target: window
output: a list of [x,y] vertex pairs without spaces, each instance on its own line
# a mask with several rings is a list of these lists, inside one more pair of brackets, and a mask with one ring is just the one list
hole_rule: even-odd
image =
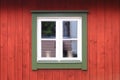
[[80,28],[82,24],[81,23],[81,17],[38,17],[37,20],[37,60],[39,63],[44,61],[44,63],[49,62],[53,63],[58,62],[56,63],[64,61],[65,62],[67,60],[72,60],[70,61],[72,64],[74,59],[74,62],[78,62],[76,61],[82,62],[82,55],[81,51],[82,53],[81,46],[83,45],[77,45],[77,43],[80,44],[82,44],[81,28]]
[[87,54],[87,30],[86,32],[87,26],[87,11],[32,11],[32,66],[33,70],[40,69],[81,69],[86,70],[87,68]]

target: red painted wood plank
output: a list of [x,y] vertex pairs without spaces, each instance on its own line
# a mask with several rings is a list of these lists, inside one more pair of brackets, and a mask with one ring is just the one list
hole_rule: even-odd
[[[88,53],[89,57],[88,55],[89,59],[88,61],[89,65],[88,64],[89,71],[89,76],[90,80],[97,80],[97,16],[96,11],[97,13],[97,7],[93,7],[89,7],[88,11],[90,11],[88,14]],[[97,5],[96,1],[92,0],[91,0],[89,4],[90,4],[90,6],[94,5],[95,6]]]
[[111,8],[111,4],[110,3],[109,5],[107,0],[105,3],[105,80],[113,80],[112,71],[112,67],[113,69],[112,64],[113,56],[112,58],[113,54],[113,45],[112,47],[113,43],[112,37],[113,39],[112,32],[112,27],[111,22],[112,24],[112,18],[111,17],[112,13],[110,12],[112,12],[110,6]]
[[81,80],[89,80],[89,66],[87,70],[88,71],[81,71]]
[[23,45],[22,42],[23,44],[22,37],[22,25],[23,21],[22,17],[23,19],[22,8],[22,1],[20,0],[16,0],[15,2],[16,6],[14,7],[16,7],[15,16],[15,23],[14,21],[15,25],[15,49],[16,47],[15,52],[15,77],[14,75],[15,79],[16,80],[22,80],[22,56],[25,56],[21,53],[23,52],[23,47],[22,49]]
[[45,76],[44,75],[45,70],[38,70],[37,73],[37,80],[44,80],[44,77],[47,77]]
[[[1,54],[0,55],[0,80],[1,78]],[[1,4],[0,5],[0,25],[1,23]],[[0,26],[0,44],[1,44],[1,24]],[[1,48],[0,47],[0,51],[1,53]],[[1,0],[0,2],[1,3]],[[0,46],[1,46],[1,45],[0,45]]]
[[[29,64],[30,68],[30,80],[34,80],[32,79],[37,80],[37,72],[39,71],[33,71],[32,68],[32,39],[31,41],[32,37],[32,13],[29,14],[29,19],[28,19],[31,24],[30,27],[30,55],[29,53],[30,57],[29,55],[30,60],[29,58],[30,62]],[[38,9],[37,8],[37,0],[30,0],[29,7],[29,11],[34,10]],[[40,80],[39,78],[38,80]]]
[[63,4],[64,6],[63,0],[52,0],[52,5],[51,3],[52,7],[52,10],[63,10]]
[[[34,80],[32,79],[37,80],[38,79],[38,80],[42,80],[40,77],[40,79],[37,78],[37,72],[39,71],[32,71],[32,68],[30,68],[30,80]],[[31,64],[30,66],[32,66]]]
[[[68,10],[72,8],[71,7],[72,5],[73,3],[74,4],[72,0],[65,0],[63,1],[64,7],[64,9]],[[70,3],[72,2],[72,4]]]
[[81,79],[82,77],[81,73],[82,75],[81,70],[75,70],[75,75],[74,80],[83,80]]
[[120,35],[119,33],[120,31],[120,1],[118,0],[112,0],[112,5],[114,5],[111,9],[111,14],[112,12],[111,18],[112,16],[112,34],[113,38],[112,36],[113,40],[113,46],[112,44],[113,48],[113,80],[120,80],[120,49],[119,51],[120,45],[120,37],[119,39]]
[[23,73],[23,78],[22,76],[23,80],[29,80],[30,78],[30,42],[31,38],[30,40],[30,35],[31,31],[30,33],[31,22],[29,22],[30,16],[29,3],[29,1],[28,0],[24,0],[22,1],[23,7],[23,34],[22,32],[23,36],[22,34],[23,38],[23,55],[24,55],[22,59],[23,63],[22,61],[23,65],[22,64]]
[[75,80],[75,74],[76,76],[75,71],[76,70],[69,70],[67,74],[67,80]]
[[7,3],[6,5],[7,1],[5,0],[4,1],[0,1],[0,80],[7,80],[7,59],[8,55],[7,57],[8,53],[8,49],[7,51],[8,45],[7,39],[9,38],[7,38],[8,34],[7,29],[8,28],[7,23],[8,18],[7,17],[8,13],[7,15]]
[[15,58],[15,48],[16,50],[15,43],[15,11],[14,0],[10,0],[12,1],[7,1],[7,6],[8,4],[10,5],[6,7],[8,7],[9,16],[8,14],[8,25],[7,23],[8,27],[8,80],[15,80],[15,62],[14,64],[15,60],[14,62]]
[[104,0],[99,0],[101,1],[97,1],[97,80],[104,80],[104,58],[105,54],[104,47],[105,49],[104,35],[104,23],[105,25],[104,20]]
[[52,70],[53,74],[52,77],[53,75],[53,80],[60,80],[60,70],[53,70],[53,72]]
[[44,80],[53,80],[53,74],[52,70],[44,70]]
[[[62,79],[67,80],[78,80],[74,78],[77,77],[77,78],[79,77],[75,74],[75,70],[67,69],[69,70],[65,69],[67,70],[61,70],[60,73],[60,80],[64,80]],[[78,73],[78,75],[79,75],[79,74]],[[80,80],[80,79],[79,78],[79,80]]]
[[60,80],[64,80],[62,79],[67,80],[67,76],[68,70],[61,70],[60,73]]
[[83,10],[84,9],[84,5],[82,0],[61,0],[59,1],[55,1],[58,3],[56,5],[60,8],[58,9],[65,10]]
[[[66,8],[67,2],[66,0],[60,0],[60,1],[59,0],[58,1],[56,0],[56,3],[54,3],[55,6],[54,7],[57,5],[56,11],[57,9],[63,10],[68,8]],[[56,3],[58,3],[56,4]]]

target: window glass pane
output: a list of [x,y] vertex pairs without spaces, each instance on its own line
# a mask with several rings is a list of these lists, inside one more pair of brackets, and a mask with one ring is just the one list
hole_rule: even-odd
[[42,30],[42,38],[55,38],[56,32],[55,27],[56,29],[56,22],[54,21],[42,21],[41,24],[42,28],[41,32]]
[[77,21],[63,21],[63,38],[77,38]]
[[56,41],[52,40],[42,40],[42,46],[41,44],[42,48],[42,57],[56,57]]
[[63,40],[63,57],[77,57],[77,40]]

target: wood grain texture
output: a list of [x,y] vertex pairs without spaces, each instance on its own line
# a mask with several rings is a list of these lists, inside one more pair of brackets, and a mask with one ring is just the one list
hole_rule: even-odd
[[[112,25],[111,23],[112,27],[112,33],[113,47],[112,46],[113,52],[113,56],[112,54],[113,58],[112,60],[113,64],[113,80],[120,80],[120,63],[119,65],[120,61],[120,52],[119,48],[120,44],[120,37],[119,39],[120,33],[119,35],[120,29],[120,10],[119,9],[120,5],[120,1],[119,0],[113,1],[115,0],[112,0],[112,5],[116,5],[116,6],[111,8],[112,10],[112,16],[111,14],[112,20]],[[114,16],[114,11],[116,13]]]
[[44,75],[45,71],[43,70],[38,70],[37,73],[37,80],[46,80],[44,78],[45,76]]
[[31,41],[30,37],[31,31],[30,33],[31,24],[29,23],[31,23],[29,19],[30,19],[31,15],[30,17],[30,9],[29,11],[30,2],[27,0],[23,0],[23,55],[24,55],[22,59],[24,59],[22,61],[24,62],[22,62],[23,64],[22,68],[23,66],[23,80],[29,80],[30,78],[30,65],[29,65],[31,61],[30,58],[30,39]]
[[0,2],[0,8],[1,6],[0,11],[0,62],[1,60],[0,65],[0,76],[1,74],[0,80],[7,80],[8,72],[8,68],[7,70],[8,64],[7,66],[8,62],[8,58],[7,60],[8,56],[8,28],[7,23],[8,25],[8,21],[7,14],[8,16],[7,11],[7,1],[5,0]]
[[15,17],[16,7],[14,7],[15,1],[16,0],[10,0],[12,1],[7,1],[7,5],[9,5],[8,11],[9,13],[10,14],[6,17],[8,17],[8,24],[7,22],[8,28],[8,49],[7,47],[8,51],[8,66],[7,64],[8,68],[7,66],[8,70],[8,77],[7,75],[8,80],[15,80],[15,49],[16,51],[15,43],[16,33],[15,29],[16,31],[15,27],[16,29],[15,21],[16,23]]
[[[119,51],[120,45],[120,14],[120,1],[118,0],[50,0],[0,0],[0,80],[120,80],[120,49]],[[32,55],[31,42],[31,34],[32,28],[31,10],[88,10],[88,41],[88,69],[87,71],[77,70],[42,70],[32,71],[31,58],[32,58],[31,53]]]
[[105,4],[104,6],[104,0],[100,0],[102,1],[97,1],[97,80],[104,80],[104,74],[105,70],[104,67],[105,69],[104,65],[104,61],[105,57],[103,56],[105,56],[105,52],[104,47],[105,49],[104,35],[104,30],[105,24],[104,19],[104,15],[105,11],[104,13],[105,9],[104,11]]
[[15,80],[22,80],[22,68],[23,70],[22,65],[22,59],[23,53],[22,55],[23,49],[23,37],[22,39],[23,31],[23,25],[22,27],[23,21],[23,16],[22,5],[22,1],[20,0],[16,0],[15,2],[16,6],[15,19],[15,27],[16,25],[15,30]]
[[61,70],[60,73],[60,80],[64,80],[62,79],[67,80],[67,73],[69,73],[69,71],[67,70]]
[[[0,79],[1,79],[1,54],[0,54]],[[0,43],[1,43],[1,25],[0,25]],[[0,24],[1,24],[1,8],[0,8]],[[1,52],[1,48],[0,48],[0,52]],[[0,3],[1,3],[1,0]],[[0,7],[2,7],[0,6]],[[0,46],[1,47],[1,45]],[[1,4],[0,5],[1,5]]]
[[[89,67],[89,76],[90,80],[97,80],[97,6],[96,8],[92,7],[91,8],[90,6],[89,11],[91,11],[88,15],[88,47],[89,61],[88,59]],[[96,1],[92,0],[90,2],[91,5],[96,5]]]
[[49,80],[47,79],[52,80],[53,80],[54,75],[53,77],[53,71],[51,70],[44,70],[44,80]]
[[53,76],[52,74],[53,80],[60,80],[60,71],[62,70],[53,70],[52,73],[53,71]]
[[113,68],[112,61],[113,57],[112,56],[113,52],[112,48],[114,47],[110,45],[113,45],[112,31],[112,21],[111,14],[112,16],[111,9],[108,8],[113,4],[110,3],[109,5],[107,1],[105,1],[105,5],[108,5],[106,6],[105,7],[105,80],[113,80],[113,74],[112,76]]
[[[32,33],[32,25],[30,25],[30,35],[29,33],[30,38],[29,36],[30,42],[30,46],[29,47],[30,51],[29,55],[30,55],[29,59],[30,57],[29,61],[30,59],[29,67],[30,65],[30,80],[34,80],[32,79],[37,80],[37,71],[32,71],[32,53],[31,55],[32,49],[32,39],[31,41],[32,37],[31,35],[32,35],[31,31]],[[30,2],[29,9],[30,10],[35,10],[37,7],[37,0],[33,0]],[[31,18],[32,18],[31,14],[29,14],[30,18],[29,17],[29,22],[31,22]],[[23,1],[24,3],[24,0]],[[34,6],[33,7],[33,5],[34,5]]]
[[81,73],[82,75],[81,70],[75,70],[75,80],[82,80],[82,76]]

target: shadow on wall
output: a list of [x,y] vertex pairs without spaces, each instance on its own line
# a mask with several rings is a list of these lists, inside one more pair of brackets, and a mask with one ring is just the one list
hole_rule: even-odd
[[[73,7],[71,8],[73,9],[80,9],[78,8],[82,9],[80,8],[84,9],[95,8],[99,3],[99,5],[103,5],[111,7],[110,4],[111,6],[111,1],[109,0],[99,0],[101,1],[95,0],[90,1],[92,0],[50,0],[52,1],[48,0],[29,0],[31,1],[27,0],[20,0],[22,1],[14,0],[1,0],[0,3],[3,4],[7,5],[7,6],[9,9],[12,8],[10,9],[15,8],[22,8],[20,7],[25,8],[33,9],[31,8],[34,6],[36,6],[37,11],[39,9],[49,10],[50,9],[56,9],[58,10],[62,8],[70,9],[69,5],[70,6],[75,6]],[[118,3],[117,0],[114,0],[112,3],[112,8],[116,7],[116,3]],[[1,6],[1,8],[6,8],[3,6]]]

